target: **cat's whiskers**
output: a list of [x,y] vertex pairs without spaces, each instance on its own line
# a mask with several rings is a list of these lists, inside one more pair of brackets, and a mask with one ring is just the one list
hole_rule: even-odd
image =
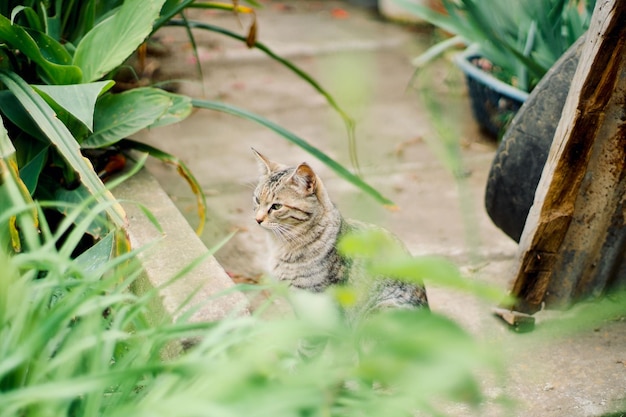
[[272,232],[276,238],[284,244],[288,245],[292,247],[306,245],[308,242],[302,236],[300,232],[296,231],[294,226],[286,224],[278,223],[271,223],[265,227]]
[[247,188],[252,190],[256,189],[257,185],[257,183],[253,181],[247,181],[240,183]]
[[277,238],[282,242],[286,242],[285,238],[281,232],[280,229],[280,225],[276,223],[271,223],[267,225],[266,224],[266,229],[270,231]]
[[306,242],[301,235],[301,234],[294,230],[294,226],[283,224],[277,223],[276,231],[281,237],[284,243],[295,244],[305,244]]
[[267,227],[281,242],[286,244],[289,243],[292,238],[290,231],[285,228],[283,224],[277,223],[270,223]]

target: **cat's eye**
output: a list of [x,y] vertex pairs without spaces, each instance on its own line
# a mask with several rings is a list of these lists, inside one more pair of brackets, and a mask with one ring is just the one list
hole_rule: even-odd
[[282,208],[283,206],[283,205],[279,203],[275,203],[270,207],[270,211],[278,210]]

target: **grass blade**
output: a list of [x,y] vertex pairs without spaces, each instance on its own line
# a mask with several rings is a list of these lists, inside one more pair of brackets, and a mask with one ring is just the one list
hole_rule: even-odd
[[[316,81],[304,71],[289,61],[275,54],[270,48],[259,42],[255,42],[253,47],[262,51],[271,58],[285,66],[310,85],[320,94],[325,98],[328,103],[341,117],[347,130],[350,159],[354,168],[359,172],[359,166],[356,149],[355,122],[338,104],[330,94]],[[207,30],[222,34],[246,43],[248,39],[244,36],[238,34],[226,29],[206,23],[193,21],[186,21],[173,19],[167,24],[173,26],[182,26]]]
[[334,172],[366,193],[382,204],[390,208],[395,208],[395,204],[381,194],[371,186],[365,182],[358,176],[350,172],[342,165],[303,139],[273,122],[260,116],[242,109],[222,103],[205,100],[192,99],[192,105],[195,107],[218,111],[242,117],[260,124],[274,131],[288,140],[310,153],[333,170]]
[[39,222],[36,209],[26,209],[32,202],[29,192],[19,175],[16,159],[16,152],[0,119],[0,213],[6,213],[10,207],[24,207],[22,213],[8,218],[6,222],[0,220],[0,248],[12,248],[11,252],[18,252],[22,250],[20,234],[18,230],[18,225],[29,247],[36,247],[37,234],[34,230]]

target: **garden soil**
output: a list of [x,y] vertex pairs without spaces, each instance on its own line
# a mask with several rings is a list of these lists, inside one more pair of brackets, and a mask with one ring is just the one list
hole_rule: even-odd
[[[488,170],[496,148],[496,141],[483,135],[472,118],[462,76],[446,57],[416,74],[410,60],[441,36],[425,27],[385,21],[373,11],[343,2],[294,0],[286,2],[266,1],[258,12],[258,40],[312,75],[356,121],[356,153],[363,178],[396,204],[394,209],[386,208],[344,180],[306,152],[260,124],[222,113],[198,110],[182,123],[143,132],[133,137],[173,153],[189,166],[207,195],[209,218],[201,239],[211,248],[234,230],[236,234],[215,256],[235,282],[258,282],[264,271],[267,252],[264,231],[255,223],[252,211],[252,193],[258,170],[251,146],[278,163],[297,164],[306,160],[316,170],[345,216],[382,225],[398,235],[415,255],[438,255],[453,261],[471,278],[507,290],[515,266],[516,244],[493,225],[484,210],[483,197]],[[462,407],[451,407],[450,415],[589,416],[599,416],[626,409],[626,317],[616,316],[588,326],[571,326],[576,308],[563,312],[538,312],[535,331],[516,334],[490,313],[494,303],[427,282],[431,310],[451,317],[488,346],[502,362],[503,376],[485,375],[482,386],[487,405],[478,411]],[[353,170],[345,124],[322,96],[292,72],[257,49],[249,49],[241,42],[211,33],[196,31],[197,56],[181,27],[162,30],[147,59],[137,71],[142,80],[177,79],[176,84],[164,85],[195,97],[227,103],[258,114],[306,140]],[[195,198],[184,181],[170,166],[153,161],[147,166],[192,225],[198,224]],[[251,23],[250,15],[198,10],[193,17],[245,34]]]

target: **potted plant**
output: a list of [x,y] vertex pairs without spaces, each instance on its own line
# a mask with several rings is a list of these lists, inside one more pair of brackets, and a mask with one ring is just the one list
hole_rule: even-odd
[[[204,220],[205,200],[202,189],[184,164],[174,156],[127,138],[138,131],[178,122],[186,118],[194,108],[221,111],[255,121],[302,147],[327,164],[341,176],[384,203],[392,204],[360,178],[301,138],[263,117],[220,102],[196,99],[139,83],[120,93],[114,88],[131,55],[145,56],[147,39],[164,26],[178,26],[188,31],[191,45],[196,46],[192,29],[212,31],[237,39],[251,48],[257,48],[295,73],[323,96],[345,122],[350,140],[354,140],[353,122],[328,93],[306,73],[288,61],[278,56],[256,39],[257,23],[254,9],[234,1],[208,2],[193,0],[139,0],[83,1],[10,0],[0,3],[0,181],[0,212],[10,212],[18,203],[33,204],[39,201],[54,201],[44,215],[64,216],[70,206],[89,200],[104,207],[105,213],[87,230],[94,243],[111,234],[125,238],[116,231],[126,225],[125,213],[103,182],[110,173],[108,166],[123,164],[125,151],[134,149],[175,165],[197,196],[201,226]],[[184,12],[193,8],[222,10],[252,17],[247,37],[207,23],[188,20]],[[0,222],[0,244],[10,253],[20,252],[25,244],[14,214]],[[22,202],[8,198],[7,174],[13,176],[19,185]],[[34,210],[27,222],[40,223],[39,214]],[[109,151],[115,151],[117,159],[109,159]],[[139,78],[141,71],[127,70]]]
[[435,10],[409,0],[395,0],[409,11],[439,28],[455,36],[432,47],[413,61],[418,67],[425,64],[448,48],[461,42],[468,47],[464,52],[456,57],[455,61],[466,75],[474,115],[481,126],[494,135],[502,134],[508,122],[546,72],[554,63],[587,29],[596,0],[521,0],[513,2],[505,2],[497,0],[440,0],[444,10]]

